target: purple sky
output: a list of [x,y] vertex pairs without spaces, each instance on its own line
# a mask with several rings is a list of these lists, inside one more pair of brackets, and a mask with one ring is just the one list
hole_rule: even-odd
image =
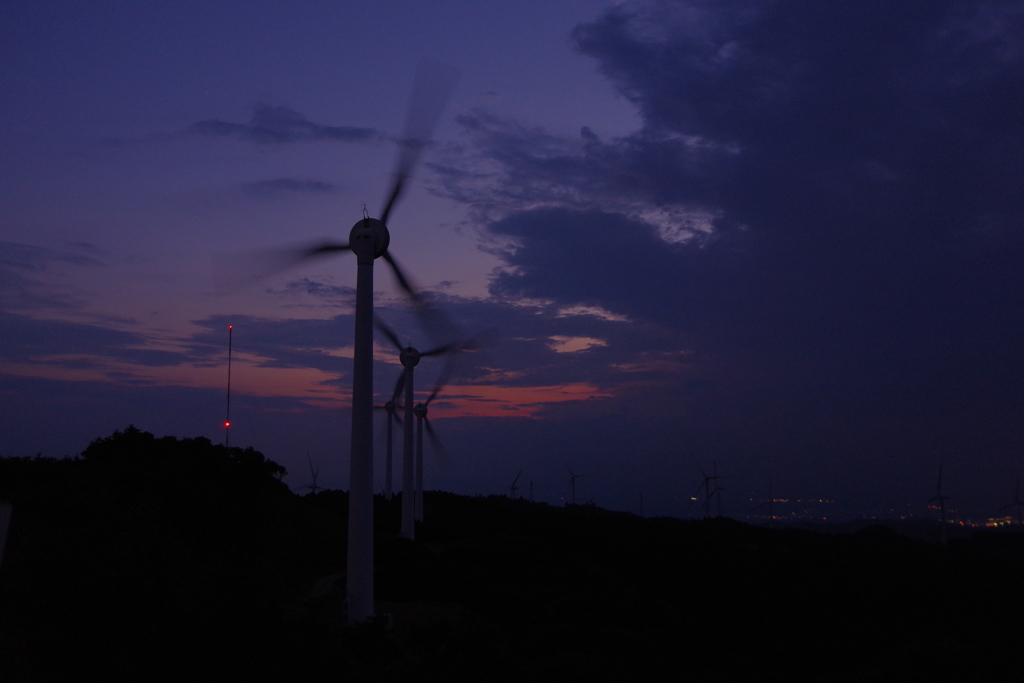
[[[388,188],[417,64],[423,57],[458,67],[461,78],[410,191],[390,219],[392,253],[464,331],[495,330],[496,344],[463,356],[459,374],[430,411],[455,463],[443,471],[427,460],[427,486],[474,494],[504,493],[520,468],[539,499],[557,503],[567,492],[568,467],[579,473],[578,498],[614,508],[657,514],[698,515],[699,466],[725,475],[724,512],[740,516],[772,486],[780,499],[831,499],[823,515],[890,508],[925,516],[940,463],[957,514],[987,517],[1011,501],[1024,457],[1024,2],[719,1],[636,2],[552,1],[507,3],[12,3],[0,7],[0,397],[0,454],[70,454],[130,423],[158,435],[222,437],[228,323],[235,326],[232,444],[254,446],[287,467],[295,491],[309,483],[306,452],[321,466],[320,486],[346,487],[354,259],[343,256],[294,269],[226,295],[213,286],[212,266],[241,253],[332,238],[343,241],[365,205],[376,216]],[[378,273],[377,309],[404,341],[429,346],[382,267]],[[381,396],[389,395],[400,367],[386,340],[380,338],[374,376]],[[428,391],[439,368],[426,360],[418,384]]]

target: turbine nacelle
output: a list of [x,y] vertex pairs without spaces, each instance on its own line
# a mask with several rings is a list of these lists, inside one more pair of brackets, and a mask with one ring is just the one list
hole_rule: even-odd
[[369,218],[363,218],[351,228],[348,247],[356,254],[358,263],[363,264],[372,264],[373,260],[385,254],[390,242],[389,232],[385,224],[380,220]]
[[400,360],[403,366],[407,368],[415,367],[419,362],[422,354],[416,349],[410,346],[403,348],[400,352]]
[[413,412],[416,417],[421,419],[426,418],[428,410],[426,404],[421,403],[414,406]]

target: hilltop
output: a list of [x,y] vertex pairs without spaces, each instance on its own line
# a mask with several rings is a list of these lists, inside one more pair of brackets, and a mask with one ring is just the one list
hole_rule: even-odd
[[648,519],[589,506],[556,507],[520,500],[427,492],[425,518],[414,543],[397,538],[400,499],[376,499],[378,613],[391,616],[355,630],[342,627],[347,494],[339,490],[296,496],[279,479],[284,470],[252,449],[225,448],[203,439],[162,438],[131,428],[94,442],[76,459],[0,459],[0,498],[14,502],[13,519],[0,579],[0,680],[23,681],[74,679],[84,670],[102,678],[160,679],[279,676],[288,680],[396,680],[433,674],[452,680],[676,680],[714,680],[769,675],[811,680],[857,680],[899,677],[962,680],[992,677],[1009,661],[1024,634],[1018,615],[1023,604],[1024,534],[979,534],[941,546],[901,536],[878,525],[847,534],[765,529],[730,520]]

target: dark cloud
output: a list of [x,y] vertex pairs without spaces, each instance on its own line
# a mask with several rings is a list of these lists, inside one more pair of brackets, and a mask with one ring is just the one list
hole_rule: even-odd
[[242,124],[213,119],[196,122],[190,126],[189,130],[192,134],[216,138],[228,138],[263,144],[284,144],[302,142],[331,141],[351,143],[369,141],[380,137],[380,133],[371,128],[322,125],[310,121],[302,114],[287,107],[261,104],[254,107],[252,118],[248,124]]
[[337,190],[336,185],[322,181],[310,179],[284,178],[276,178],[246,183],[242,187],[247,194],[259,197],[276,197],[296,193],[331,193]]
[[[30,271],[45,271],[55,264],[63,263],[86,267],[94,267],[103,266],[102,262],[91,256],[65,251],[0,240],[0,266],[11,268],[18,268]],[[73,247],[80,251],[95,252],[95,247],[85,243],[73,243]]]
[[52,276],[68,267],[91,268],[105,266],[102,262],[90,255],[97,250],[91,245],[77,243],[70,245],[71,250],[60,250],[0,240],[0,307],[36,310],[43,309],[70,309],[80,307],[81,301],[65,287],[54,283]]
[[176,352],[143,348],[150,343],[144,335],[97,325],[57,320],[38,319],[28,316],[0,311],[0,358],[7,362],[24,363],[42,363],[68,368],[96,367],[95,357],[128,362],[149,367],[171,366],[180,364],[187,360],[187,355]]
[[[1024,221],[1024,48],[1024,6],[1019,2],[677,2],[627,3],[576,29],[573,39],[640,111],[645,125],[633,134],[605,140],[586,133],[569,140],[479,111],[460,119],[473,142],[463,162],[439,165],[442,192],[472,206],[506,265],[491,282],[494,295],[595,306],[673,333],[688,368],[674,378],[651,371],[658,388],[621,386],[614,407],[621,422],[676,411],[678,437],[701,450],[817,471],[819,485],[862,486],[903,462],[901,475],[939,461],[1007,463],[1024,438],[1016,416],[1024,405]],[[657,368],[663,348],[629,368]],[[645,336],[634,337],[638,357],[649,343]],[[548,412],[574,410],[568,403]]]
[[354,287],[331,285],[311,280],[307,278],[302,278],[298,280],[287,282],[284,289],[280,294],[305,294],[340,305],[343,304],[354,305],[356,291]]
[[351,373],[351,359],[329,353],[350,345],[354,332],[351,315],[341,315],[328,319],[292,319],[274,320],[255,318],[248,316],[227,316],[221,315],[193,322],[206,330],[192,336],[186,343],[195,355],[215,354],[220,358],[225,352],[227,325],[234,325],[234,350],[262,357],[259,367],[294,368],[314,368],[332,373]]

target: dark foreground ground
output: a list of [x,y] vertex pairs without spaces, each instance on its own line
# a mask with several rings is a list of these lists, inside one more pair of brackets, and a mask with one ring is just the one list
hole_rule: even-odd
[[1018,679],[1023,666],[1024,534],[981,534],[940,547],[875,526],[850,535],[765,529],[727,520],[646,519],[585,506],[564,508],[494,497],[472,498],[428,491],[425,517],[415,544],[396,538],[400,500],[377,500],[377,610],[393,617],[355,630],[341,626],[347,495],[333,490],[298,498],[276,478],[280,468],[255,451],[214,447],[205,440],[176,440],[130,430],[95,442],[76,460],[0,459],[0,497],[15,504],[6,554],[0,567],[0,681],[243,679],[304,681],[472,680],[711,681],[764,678],[817,681],[964,681]]

